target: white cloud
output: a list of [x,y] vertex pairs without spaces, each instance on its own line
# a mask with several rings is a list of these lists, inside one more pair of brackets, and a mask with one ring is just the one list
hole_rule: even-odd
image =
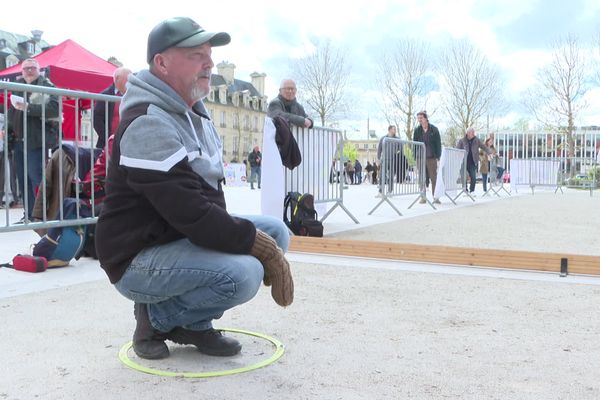
[[[543,14],[557,5],[552,2],[537,0],[459,0],[451,2],[444,0],[358,0],[347,3],[308,0],[294,5],[275,0],[257,0],[253,2],[217,3],[199,3],[192,7],[187,0],[170,0],[167,7],[153,7],[146,2],[105,0],[98,6],[74,5],[66,0],[54,0],[51,5],[40,6],[33,2],[28,12],[24,12],[22,6],[14,2],[3,5],[3,30],[26,34],[33,29],[44,30],[43,39],[56,45],[69,37],[104,59],[115,56],[134,70],[145,68],[147,34],[156,23],[171,16],[190,16],[209,30],[223,30],[232,34],[232,44],[212,50],[215,63],[226,60],[236,65],[236,78],[247,80],[253,71],[267,73],[266,94],[270,97],[276,96],[279,79],[289,76],[290,60],[304,56],[313,49],[315,40],[331,40],[333,44],[348,49],[349,60],[355,63],[353,84],[361,91],[373,93],[355,114],[366,121],[366,114],[374,115],[379,113],[374,82],[376,60],[374,55],[383,49],[390,49],[398,38],[411,37],[430,42],[436,48],[442,47],[450,40],[467,37],[494,62],[508,79],[506,87],[514,96],[532,83],[535,71],[548,60],[549,49],[531,47],[531,33],[548,32],[559,34],[570,25],[532,26],[530,30],[512,31],[513,24],[533,15],[542,16],[537,21],[543,21]],[[588,17],[600,12],[598,0],[578,0],[578,15]],[[506,30],[514,36],[507,39]]]

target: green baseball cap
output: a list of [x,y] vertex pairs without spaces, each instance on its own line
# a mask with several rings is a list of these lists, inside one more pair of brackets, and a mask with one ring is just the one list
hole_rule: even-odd
[[230,34],[223,32],[207,32],[197,23],[191,19],[186,17],[175,17],[164,21],[153,28],[148,37],[147,58],[149,64],[155,55],[164,51],[172,47],[196,47],[208,42],[214,47],[228,44],[231,40]]

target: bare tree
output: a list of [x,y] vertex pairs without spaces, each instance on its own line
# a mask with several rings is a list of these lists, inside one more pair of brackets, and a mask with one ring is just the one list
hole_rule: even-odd
[[378,80],[383,96],[383,112],[388,123],[402,127],[408,139],[412,139],[414,121],[416,112],[424,108],[428,86],[426,75],[430,70],[430,57],[429,46],[418,40],[405,39],[400,41],[393,51],[382,56],[379,68],[380,72]]
[[575,145],[573,135],[575,128],[575,120],[579,112],[584,109],[587,105],[583,98],[587,90],[585,83],[586,79],[587,61],[583,53],[578,39],[574,36],[569,34],[552,43],[553,51],[551,63],[537,71],[536,78],[537,84],[532,88],[526,91],[526,96],[524,103],[535,118],[546,126],[566,134],[568,153],[569,157],[575,157]]
[[487,58],[484,54],[467,41],[464,40],[452,43],[442,52],[438,68],[440,73],[443,77],[448,91],[444,100],[444,106],[452,125],[464,131],[469,127],[478,127],[482,119],[499,110],[503,103],[502,84],[498,70]]
[[305,105],[320,118],[321,126],[326,126],[326,123],[331,123],[344,116],[347,108],[345,96],[350,73],[350,68],[346,61],[345,54],[340,50],[333,48],[328,40],[318,45],[315,52],[297,61],[292,67],[297,83],[300,88],[299,95]]
[[451,147],[455,147],[460,139],[465,135],[465,130],[461,127],[453,126],[448,128],[447,128],[442,138],[442,142],[444,146]]

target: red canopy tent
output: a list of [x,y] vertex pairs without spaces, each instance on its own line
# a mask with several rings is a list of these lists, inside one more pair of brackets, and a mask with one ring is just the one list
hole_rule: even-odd
[[[114,71],[117,67],[95,55],[72,40],[69,39],[33,57],[39,62],[41,68],[56,87],[67,89],[98,93],[112,84]],[[75,139],[75,101],[63,98],[63,138],[69,140]],[[7,79],[13,82],[21,73],[21,64],[0,71],[0,78]],[[81,100],[79,104],[80,110],[89,108],[89,101]],[[76,120],[79,124],[81,117],[81,113]]]

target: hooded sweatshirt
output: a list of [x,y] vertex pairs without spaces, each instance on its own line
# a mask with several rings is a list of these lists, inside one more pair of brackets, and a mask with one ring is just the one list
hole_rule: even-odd
[[143,249],[185,238],[195,245],[228,253],[248,254],[255,240],[256,229],[250,221],[229,215],[220,183],[223,178],[222,144],[201,100],[191,109],[172,88],[147,70],[129,77],[128,89],[121,103],[121,123],[116,134],[108,170],[106,189],[107,195],[96,229],[96,247],[101,265],[112,283],[117,283],[134,257]]

